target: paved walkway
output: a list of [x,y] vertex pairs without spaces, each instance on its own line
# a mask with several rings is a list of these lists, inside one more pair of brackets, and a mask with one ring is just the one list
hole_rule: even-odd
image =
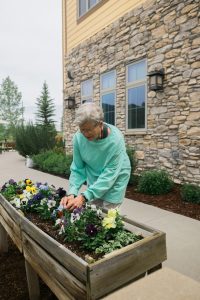
[[[148,205],[128,199],[125,200],[121,208],[122,214],[124,214],[129,218],[159,230],[166,232],[167,240],[167,252],[168,258],[164,265],[196,280],[200,282],[200,221],[199,221],[173,213]],[[17,181],[22,179],[29,178],[35,181],[48,182],[49,184],[53,184],[57,187],[63,187],[67,190],[68,181],[59,177],[51,175],[32,169],[26,167],[24,158],[20,156],[15,152],[5,152],[0,155],[0,186],[2,185],[11,178],[15,179]]]

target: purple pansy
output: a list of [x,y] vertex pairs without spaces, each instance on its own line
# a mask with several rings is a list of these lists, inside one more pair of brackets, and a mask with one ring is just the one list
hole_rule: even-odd
[[88,224],[86,227],[85,231],[87,235],[91,236],[95,236],[96,235],[98,231],[95,225],[93,224]]

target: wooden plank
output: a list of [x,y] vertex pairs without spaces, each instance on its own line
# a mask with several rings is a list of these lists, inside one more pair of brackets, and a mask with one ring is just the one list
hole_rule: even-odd
[[0,222],[0,253],[7,252],[8,250],[8,244],[7,233],[2,224]]
[[[9,217],[9,216],[6,211],[2,209],[1,208],[0,217],[0,222],[14,243],[18,248],[21,253],[22,253],[22,246],[21,233],[19,227],[17,229],[17,225],[13,223],[15,222]],[[7,214],[6,219],[5,221],[4,216]],[[1,215],[2,211],[3,212],[3,216],[2,217],[2,213]]]
[[78,280],[69,272],[53,258],[43,249],[26,234],[27,233],[22,232],[23,240],[23,245],[24,255],[26,259],[32,267],[39,275],[49,287],[56,295],[57,297],[61,294],[66,294],[71,299],[86,299],[86,289],[85,285]]
[[19,225],[20,225],[21,221],[21,220],[23,217],[22,215],[18,213],[18,212],[5,198],[1,193],[0,195],[0,203],[8,213],[13,220],[15,220],[15,223]]
[[148,226],[142,223],[140,223],[136,221],[130,219],[126,217],[123,217],[124,222],[126,222],[126,223],[131,225],[140,230],[143,230],[150,234],[151,233],[153,233],[162,232],[158,230]]
[[44,249],[48,253],[53,257],[68,270],[82,282],[85,283],[87,278],[87,263],[68,249],[56,241],[48,235],[41,230],[27,219],[23,219],[21,226],[22,230],[26,233]]
[[40,289],[38,276],[37,274],[28,262],[29,261],[25,260],[25,264],[27,280],[29,293],[29,299],[32,300],[39,300],[40,298]]
[[166,259],[166,245],[165,234],[161,233],[147,237],[142,240],[119,250],[114,251],[106,256],[106,257],[99,262],[94,263],[93,265],[89,265],[90,271],[88,278],[91,291],[91,299],[95,299],[100,297],[124,285],[133,280],[138,276],[144,273],[148,270],[159,264]]
[[37,261],[33,260],[33,258],[31,257],[29,257],[29,253],[27,252],[25,252],[26,261],[31,263],[31,266],[39,276],[49,287],[52,291],[56,295],[58,299],[63,300],[73,299],[69,294],[68,296],[68,291],[58,282],[57,282],[55,278],[50,278],[46,271],[45,272],[42,268],[38,267]]
[[0,205],[0,214],[5,221],[12,230],[14,234],[20,238],[21,236],[20,224],[16,223],[14,219],[10,216],[9,212],[6,211],[3,206]]

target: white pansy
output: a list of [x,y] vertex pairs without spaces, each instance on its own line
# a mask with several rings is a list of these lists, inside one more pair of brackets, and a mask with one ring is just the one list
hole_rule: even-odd
[[9,202],[17,207],[15,208],[19,208],[22,206],[20,205],[21,203],[19,198],[15,198],[11,201]]
[[77,220],[81,219],[80,218],[80,215],[79,214],[71,213],[71,217],[70,222],[73,223]]
[[47,199],[45,198],[43,198],[40,203],[42,205],[43,205],[47,203]]
[[47,204],[48,208],[52,208],[52,207],[56,206],[56,201],[54,200],[48,200]]
[[96,211],[97,209],[96,205],[92,204],[91,203],[91,207],[90,205],[92,211]]
[[55,226],[59,225],[62,221],[60,218],[56,220],[55,225]]
[[25,196],[26,197],[29,199],[33,198],[32,197],[32,194],[29,192],[25,190],[24,189],[23,193]]
[[101,209],[97,209],[96,214],[97,212],[97,216],[101,216],[102,214],[102,210]]
[[21,202],[23,205],[27,205],[29,199],[25,197],[21,200]]

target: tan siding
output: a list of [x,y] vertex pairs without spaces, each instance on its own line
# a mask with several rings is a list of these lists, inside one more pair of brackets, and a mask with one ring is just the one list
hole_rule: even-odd
[[102,29],[122,16],[127,12],[132,9],[137,5],[145,1],[143,0],[110,0],[106,2],[100,7],[79,23],[77,24],[77,0],[68,0],[67,3],[67,51],[69,51],[83,41],[95,34]]

